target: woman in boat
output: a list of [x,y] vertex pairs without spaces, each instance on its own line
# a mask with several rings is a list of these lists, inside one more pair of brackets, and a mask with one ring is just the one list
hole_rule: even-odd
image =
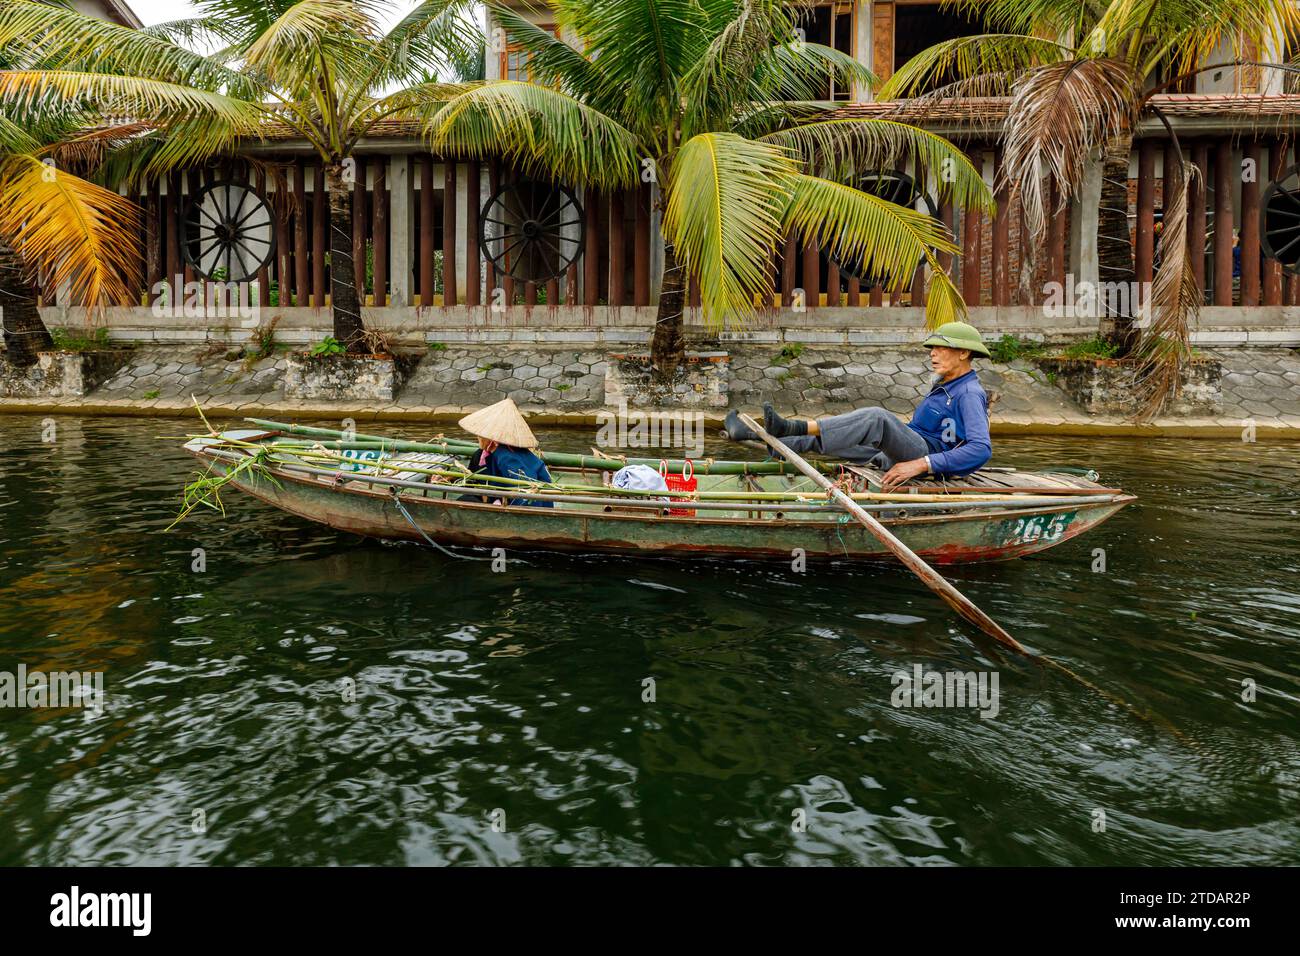
[[[495,404],[471,413],[459,421],[459,426],[477,437],[480,448],[471,458],[470,467],[473,472],[488,478],[494,477],[550,483],[552,479],[544,461],[533,451],[538,443],[513,400],[507,398]],[[502,496],[497,503],[546,507],[554,507],[554,502],[525,499],[512,499]]]
[[[972,366],[973,356],[991,357],[977,329],[967,323],[953,322],[941,326],[921,344],[928,349],[936,382],[905,425],[884,408],[872,407],[811,421],[781,418],[769,403],[764,405],[764,429],[796,452],[816,452],[850,461],[865,462],[887,470],[881,484],[884,491],[922,475],[961,476],[976,471],[991,459],[987,397]],[[761,440],[730,411],[724,429],[732,441]]]

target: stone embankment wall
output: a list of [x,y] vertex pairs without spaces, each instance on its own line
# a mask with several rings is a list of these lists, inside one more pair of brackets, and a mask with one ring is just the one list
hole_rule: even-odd
[[[583,348],[505,345],[449,346],[403,354],[384,377],[384,363],[369,359],[350,381],[339,380],[328,359],[307,359],[303,353],[275,352],[264,358],[244,357],[240,350],[214,344],[184,347],[142,347],[121,351],[95,368],[113,367],[100,383],[82,391],[89,398],[143,412],[151,406],[177,407],[193,395],[206,405],[225,408],[286,406],[305,399],[338,403],[342,409],[400,410],[416,416],[480,406],[508,396],[533,413],[579,413],[620,406],[677,408],[719,417],[730,407],[751,409],[768,400],[784,411],[815,417],[867,405],[880,405],[905,417],[930,387],[924,351],[914,347],[821,347],[749,345],[703,354],[685,370],[681,394],[647,392],[635,354]],[[1197,403],[1183,413],[1225,420],[1291,421],[1300,428],[1300,350],[1255,348],[1204,350],[1202,366],[1195,371]],[[1107,392],[1093,381],[1085,391],[1050,362],[1021,359],[1008,363],[978,361],[980,379],[994,399],[993,419],[1016,422],[1079,422],[1118,417],[1122,402],[1094,401]],[[16,385],[11,376],[2,383],[13,400],[41,394],[33,372]],[[58,390],[64,360],[47,357],[43,362]],[[318,367],[329,374],[304,378],[303,370]],[[1126,389],[1121,377],[1111,388]],[[74,394],[62,389],[44,395]]]

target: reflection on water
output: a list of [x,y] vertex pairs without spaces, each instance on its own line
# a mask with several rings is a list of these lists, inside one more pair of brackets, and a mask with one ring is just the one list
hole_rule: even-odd
[[[780,565],[528,555],[504,573],[418,548],[365,542],[298,520],[231,492],[226,516],[204,512],[167,534],[191,461],[169,440],[191,426],[155,421],[58,419],[58,441],[42,444],[38,418],[0,418],[0,669],[105,670],[108,711],[96,719],[68,710],[0,709],[0,863],[874,863],[1005,864],[1296,863],[1300,841],[1300,725],[1299,446],[1288,444],[1130,440],[1000,440],[999,463],[1092,466],[1142,499],[1092,534],[1031,559],[952,571],[956,584],[1022,641],[1178,728],[1182,738],[1134,718],[1102,697],[984,646],[913,578],[894,568],[813,565],[801,576]],[[892,708],[892,675],[919,663],[928,670],[998,670],[1001,710],[989,721],[970,710]],[[587,448],[591,435],[548,436],[550,447]],[[1105,549],[1106,573],[1092,573],[1096,549]],[[1242,701],[1243,679],[1256,682],[1256,700]],[[201,547],[207,571],[190,570]]]

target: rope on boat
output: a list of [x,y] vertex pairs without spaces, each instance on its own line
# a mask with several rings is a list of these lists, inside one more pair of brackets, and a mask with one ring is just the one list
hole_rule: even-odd
[[391,493],[394,504],[402,515],[429,545],[452,557],[461,559],[472,560],[489,561],[493,558],[473,555],[465,555],[454,552],[430,538],[424,531],[413,519],[401,501],[398,488],[393,486]]

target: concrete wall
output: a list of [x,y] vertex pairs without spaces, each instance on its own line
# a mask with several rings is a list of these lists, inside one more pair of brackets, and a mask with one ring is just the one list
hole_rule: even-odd
[[[391,306],[364,310],[366,326],[387,331],[404,343],[522,343],[620,346],[646,344],[654,321],[655,307],[515,307],[497,313],[486,307],[413,308]],[[900,345],[916,342],[924,333],[924,316],[920,308],[820,308],[795,316],[781,310],[759,315],[742,326],[718,331],[704,327],[697,310],[688,310],[687,320],[691,338],[722,343],[799,343],[823,345]],[[109,308],[99,320],[113,341],[137,343],[246,343],[257,325],[277,320],[275,336],[280,343],[299,345],[319,342],[332,330],[329,310],[269,307],[247,318],[236,315],[191,316],[159,314],[143,308]],[[1300,348],[1300,306],[1251,308],[1205,307],[1191,339],[1201,346],[1248,346]],[[1043,308],[1027,306],[971,308],[970,319],[990,341],[1006,333],[1033,340],[1060,342],[1097,335],[1098,320],[1045,314]],[[80,328],[85,320],[82,309],[42,309],[47,325]]]

